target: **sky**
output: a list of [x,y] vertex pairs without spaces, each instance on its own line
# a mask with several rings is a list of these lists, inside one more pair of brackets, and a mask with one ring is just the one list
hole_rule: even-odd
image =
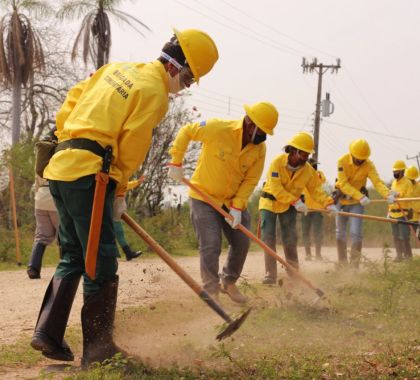
[[191,87],[187,105],[199,109],[199,120],[215,117],[226,119],[238,119],[244,115],[243,104],[264,101],[272,102],[279,110],[279,121],[273,137],[268,136],[266,161],[262,181],[271,161],[278,155],[291,137],[299,131],[312,132],[317,90],[317,73],[303,73],[301,65],[303,56],[310,61],[315,57],[324,64],[335,64],[338,57],[343,67],[337,72],[324,74],[322,99],[328,91],[335,108],[334,113],[321,121],[319,155],[319,169],[325,173],[330,184],[335,180],[337,159],[348,151],[349,144],[353,139],[366,138],[372,149],[371,159],[375,164],[381,177],[388,182],[392,177],[392,162],[402,158],[409,165],[417,164],[415,160],[405,160],[407,156],[420,155],[420,131],[418,118],[420,91],[419,59],[420,55],[420,36],[418,22],[420,11],[420,0],[317,0],[212,0],[177,0],[129,1],[121,2],[118,8],[141,20],[153,30],[142,37],[130,28],[111,20],[113,37],[111,61],[150,61],[156,59],[161,48],[172,34],[172,26],[178,29],[197,28],[207,32],[218,46],[219,59],[212,71],[200,81],[200,85]]

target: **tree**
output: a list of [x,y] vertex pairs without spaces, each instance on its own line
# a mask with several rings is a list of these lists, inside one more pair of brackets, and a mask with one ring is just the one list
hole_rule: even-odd
[[[138,214],[150,216],[155,215],[160,211],[164,197],[164,191],[168,185],[173,184],[167,175],[167,164],[170,160],[169,151],[170,146],[181,126],[191,122],[198,116],[193,110],[189,109],[185,106],[185,98],[188,94],[171,98],[168,113],[158,126],[154,129],[151,147],[142,166],[135,175],[136,177],[145,176],[145,180],[141,186],[129,192],[129,206],[136,208]],[[191,143],[185,158],[184,167],[187,173],[192,170],[192,165],[196,161],[200,144],[196,143]]]
[[[21,124],[21,130],[20,137],[25,142],[38,141],[45,131],[50,129],[55,123],[55,114],[61,106],[69,89],[84,77],[84,73],[78,68],[71,64],[70,53],[63,48],[63,41],[65,37],[62,32],[50,25],[48,27],[39,29],[43,36],[45,69],[41,72],[35,72],[32,79],[23,90],[21,96],[21,112],[20,116]],[[6,89],[0,93],[0,131],[4,131],[9,132],[10,128],[9,123],[11,116],[12,103],[11,102],[11,89]],[[4,134],[1,141],[7,141],[5,133]],[[0,150],[2,145],[0,141]]]
[[28,0],[0,0],[0,6],[11,11],[2,17],[0,21],[0,80],[4,86],[12,88],[12,146],[19,141],[20,133],[21,97],[22,87],[33,80],[34,72],[44,69],[44,56],[40,37],[33,26],[29,17],[21,12],[34,12],[39,15],[46,15],[50,13],[51,9],[46,1]]
[[115,8],[122,0],[86,0],[84,1],[70,0],[64,2],[56,15],[61,19],[78,19],[83,17],[81,26],[73,46],[72,55],[73,60],[76,58],[79,45],[82,44],[83,61],[87,64],[89,57],[97,69],[107,63],[109,59],[111,44],[111,26],[108,14],[115,17],[118,20],[126,23],[143,36],[145,35],[140,31],[139,27],[150,30],[147,25],[131,15]]

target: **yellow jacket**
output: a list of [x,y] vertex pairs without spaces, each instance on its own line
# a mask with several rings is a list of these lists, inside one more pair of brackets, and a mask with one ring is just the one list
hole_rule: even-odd
[[[211,119],[198,123],[193,123],[183,126],[178,133],[170,150],[172,158],[172,163],[181,164],[190,140],[203,142],[200,155],[191,182],[207,193],[220,205],[232,206],[239,209],[245,209],[249,198],[258,182],[263,170],[266,151],[265,143],[255,144],[249,143],[242,150],[243,119],[237,120],[230,120]],[[190,189],[190,197],[195,199],[202,200],[200,196]]]
[[[405,177],[403,177],[398,180],[394,179],[391,186],[391,189],[398,193],[398,197],[404,198],[412,196],[413,186],[410,180]],[[388,207],[388,213],[389,217],[394,218],[398,218],[402,217],[407,214],[408,210],[410,206],[410,203],[404,202],[390,204]],[[405,214],[400,211],[400,206],[400,205]]]
[[308,162],[294,173],[287,168],[288,154],[279,154],[271,163],[267,175],[265,184],[262,191],[268,193],[275,197],[275,201],[268,198],[261,197],[259,203],[259,210],[263,209],[271,211],[275,213],[282,213],[288,210],[291,205],[299,199],[305,188],[316,202],[323,208],[333,203],[333,199],[322,189],[321,182],[316,172]]
[[[410,208],[414,209],[413,210],[413,216],[412,221],[418,222],[420,219],[420,201],[414,201],[410,203]],[[420,197],[420,182],[415,182],[413,185],[413,189],[411,195],[411,197]]]
[[338,163],[338,172],[336,184],[336,187],[342,191],[347,197],[340,199],[340,203],[344,205],[357,204],[364,195],[360,191],[361,188],[366,186],[367,180],[369,178],[375,188],[380,194],[382,197],[386,198],[389,193],[389,189],[387,187],[379,177],[375,166],[372,161],[368,159],[360,166],[355,165],[352,160],[352,156],[348,153],[339,158]]
[[[323,206],[314,200],[314,199],[306,187],[305,188],[303,192],[305,201],[305,203],[308,208],[316,209],[316,208],[320,209],[324,208]],[[317,176],[321,186],[326,182],[326,178],[323,172],[321,171],[316,171]]]
[[[103,147],[111,145],[113,149],[113,155],[110,172],[111,178],[118,182],[117,193],[125,188],[129,178],[144,160],[151,143],[152,131],[164,116],[168,108],[168,79],[163,65],[158,60],[147,64],[137,63],[122,63],[108,64],[100,68],[90,79],[80,82],[68,92],[66,99],[58,113],[56,119],[57,130],[56,134],[60,142],[75,138],[85,138],[97,141]],[[102,168],[102,158],[87,150],[75,149],[67,149],[58,152],[53,156],[44,172],[44,177],[48,179],[66,181],[72,181],[84,176],[96,173]]]

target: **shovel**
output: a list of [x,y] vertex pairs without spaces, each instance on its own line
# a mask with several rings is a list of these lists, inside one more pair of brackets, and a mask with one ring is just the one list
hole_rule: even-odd
[[[265,252],[281,263],[292,275],[292,276],[297,278],[315,292],[318,296],[311,302],[312,306],[325,296],[325,293],[320,289],[315,286],[297,270],[280,256],[260,239],[244,226],[240,224],[236,227],[252,240],[258,244],[263,248]],[[206,193],[193,184],[188,180],[188,179],[184,178],[180,181],[182,182],[191,188],[197,193],[210,205],[224,217],[233,220],[232,216],[228,213],[221,207],[214,202]]]
[[[410,197],[408,198],[397,198],[396,197],[395,202],[405,202],[420,201],[420,197]],[[370,199],[371,203],[380,203],[387,202],[387,200],[385,199]]]
[[232,319],[198,283],[187,273],[180,266],[157,242],[126,213],[122,213],[122,218],[146,243],[149,247],[163,259],[166,263],[197,295],[227,323],[227,326],[217,335],[216,339],[220,341],[230,336],[239,329],[251,311],[251,307],[236,319]]

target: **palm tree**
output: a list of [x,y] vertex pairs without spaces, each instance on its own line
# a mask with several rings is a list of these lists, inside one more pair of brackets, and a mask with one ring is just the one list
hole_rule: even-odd
[[126,23],[143,36],[145,35],[139,30],[139,27],[149,30],[148,26],[129,14],[114,8],[123,1],[121,0],[87,0],[83,1],[71,0],[66,0],[56,15],[62,20],[66,18],[71,19],[80,18],[84,16],[81,26],[73,46],[72,55],[73,60],[76,58],[79,45],[82,44],[83,61],[87,64],[89,57],[97,69],[108,63],[111,45],[111,27],[108,14],[113,16],[118,20]]
[[30,18],[22,12],[33,12],[42,16],[46,15],[52,10],[46,1],[38,0],[0,0],[0,7],[9,11],[0,20],[0,80],[4,87],[12,87],[12,145],[19,143],[20,131],[21,101],[21,96],[22,86],[26,86],[28,82],[32,83],[34,74],[38,70],[42,70],[44,66],[44,56],[40,37],[33,27]]

